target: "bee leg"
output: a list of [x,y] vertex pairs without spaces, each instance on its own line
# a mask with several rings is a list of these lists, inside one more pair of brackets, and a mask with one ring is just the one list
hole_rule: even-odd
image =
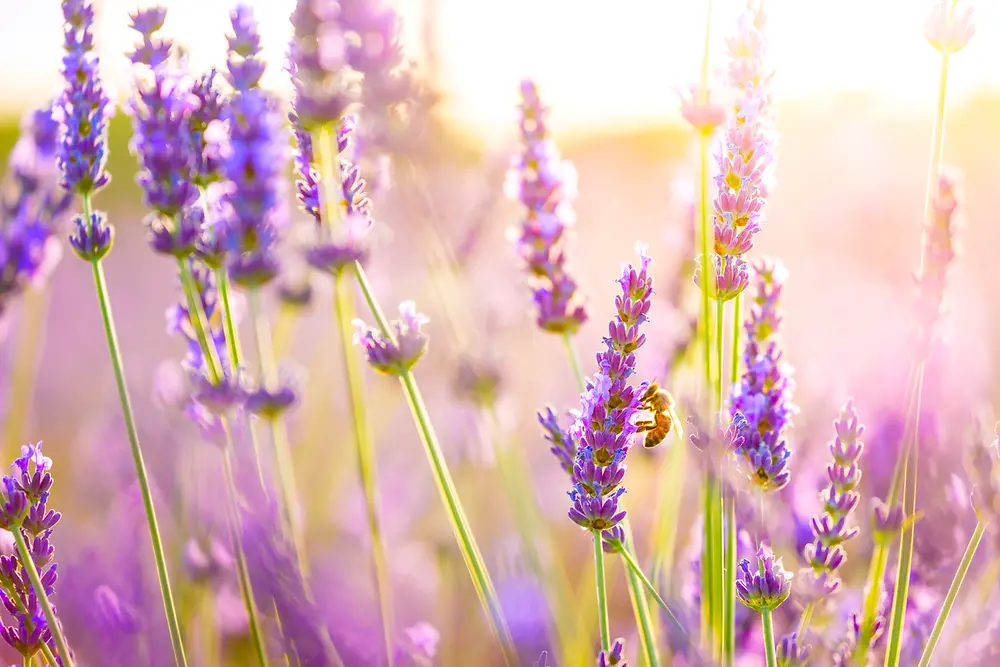
[[652,430],[657,427],[654,421],[646,420],[641,420],[634,423],[638,432],[643,432]]

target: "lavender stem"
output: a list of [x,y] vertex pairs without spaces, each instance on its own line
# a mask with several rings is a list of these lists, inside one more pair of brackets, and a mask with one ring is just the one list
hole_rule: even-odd
[[230,355],[235,367],[240,364],[240,342],[232,314],[229,277],[226,269],[220,268],[215,271],[220,303],[224,320],[225,336]]
[[19,525],[10,531],[14,538],[21,562],[29,577],[33,589],[42,608],[48,627],[55,642],[59,656],[64,667],[73,667],[74,663],[67,641],[43,586],[39,574],[20,527]]
[[645,574],[633,555],[630,550],[632,546],[627,546],[621,552],[623,559],[631,572],[637,577],[639,581],[668,616],[682,634],[686,635],[686,631],[668,604],[663,598],[650,580]]
[[20,326],[17,333],[16,348],[12,355],[12,365],[4,397],[7,404],[4,416],[1,442],[11,446],[25,441],[25,434],[31,412],[34,384],[40,359],[39,353],[44,339],[46,315],[48,310],[49,292],[47,287],[42,287],[37,290],[28,288],[23,295],[20,316]]
[[601,535],[600,531],[594,531],[593,536],[596,592],[597,596],[597,609],[601,644],[601,650],[607,652],[610,648],[610,635],[605,578],[604,554]]
[[[735,619],[736,589],[735,585],[737,562],[737,538],[735,505],[736,501],[735,493],[732,488],[726,488],[723,493],[723,506],[725,530],[725,541],[724,596],[725,607],[724,612],[724,664],[728,667],[732,667],[735,656]],[[734,355],[734,369],[736,364]]]
[[777,667],[777,663],[775,649],[775,644],[771,609],[766,607],[761,610],[763,634],[763,638],[765,646],[766,663],[767,667]]
[[378,489],[376,478],[376,457],[365,400],[362,371],[357,356],[352,348],[353,327],[351,323],[354,317],[353,296],[343,274],[339,272],[335,277],[335,296],[334,305],[341,336],[344,370],[349,391],[354,437],[357,454],[358,472],[362,485],[372,549],[372,562],[388,666],[392,667],[394,659],[392,628],[393,613],[390,572],[380,525]]
[[571,332],[565,332],[562,337],[566,348],[567,353],[578,388],[579,392],[582,393],[586,391],[586,382],[580,366],[579,359],[573,340]]
[[918,667],[928,667],[946,622],[977,550],[986,528],[987,522],[983,520],[979,520],[970,539],[962,559],[952,581],[934,626],[930,634],[919,662]]
[[[150,490],[146,466],[144,461],[123,368],[123,362],[103,267],[102,260],[92,260],[93,275],[120,402],[148,526],[157,574],[175,662],[178,667],[186,667],[187,663],[184,650],[182,637],[170,584],[160,531]],[[83,219],[91,219],[91,204],[89,194],[83,197]],[[65,653],[61,657],[68,662],[69,654]],[[64,652],[64,647],[60,645],[60,652]],[[54,636],[57,628],[53,628]]]

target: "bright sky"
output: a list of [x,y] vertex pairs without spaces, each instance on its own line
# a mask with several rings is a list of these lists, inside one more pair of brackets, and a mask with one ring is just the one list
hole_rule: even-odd
[[[459,121],[482,128],[498,128],[512,120],[518,80],[527,74],[537,79],[561,126],[579,128],[619,122],[652,122],[677,118],[675,88],[697,77],[707,1],[703,0],[435,0],[439,17],[437,28],[443,82],[451,96],[449,111]],[[936,52],[925,42],[921,29],[931,0],[765,0],[778,97],[802,99],[843,91],[870,91],[896,103],[924,102],[932,97],[936,83]],[[1,0],[3,20],[0,24],[0,110],[9,112],[42,101],[57,88],[61,38],[59,0]],[[163,0],[169,9],[166,30],[189,47],[195,67],[222,61],[229,10],[235,0]],[[953,100],[983,87],[1000,88],[1000,0],[977,0],[977,33],[971,44],[955,57],[950,82]],[[128,87],[128,64],[122,54],[132,42],[126,14],[136,6],[135,0],[98,0],[98,40],[106,77],[118,88]],[[261,22],[266,52],[273,64],[268,78],[273,85],[284,84],[280,65],[290,31],[287,19],[295,0],[250,0]],[[745,0],[715,0],[712,61],[717,68],[724,63],[723,40]],[[406,42],[414,56],[419,53],[420,7],[426,0],[396,0],[407,24]]]

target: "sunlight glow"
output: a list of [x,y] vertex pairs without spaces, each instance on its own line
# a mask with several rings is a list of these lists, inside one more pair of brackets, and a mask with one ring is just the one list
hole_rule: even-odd
[[[482,129],[509,122],[519,79],[528,74],[539,81],[562,126],[579,128],[625,123],[652,123],[677,120],[675,89],[697,77],[705,15],[705,1],[625,0],[613,5],[595,0],[434,0],[439,18],[435,28],[443,82],[449,96],[448,111],[458,122]],[[776,93],[782,99],[810,99],[846,91],[865,91],[897,105],[923,102],[934,94],[936,53],[924,42],[922,27],[930,0],[767,0]],[[57,0],[30,3],[5,0],[5,21],[0,24],[0,57],[5,77],[0,111],[14,111],[40,101],[57,88],[61,21]],[[229,0],[165,0],[169,13],[166,31],[189,47],[193,66],[200,68],[223,61]],[[981,1],[977,4],[977,38],[957,57],[950,84],[957,99],[979,89],[1000,87],[1000,3]],[[128,64],[122,54],[132,42],[132,33],[125,28],[133,0],[99,1],[98,37],[107,79],[120,89],[129,86]],[[280,65],[290,31],[287,18],[295,0],[250,0],[261,20],[265,51],[272,65],[265,80],[279,89],[286,86]],[[744,1],[718,0],[713,21],[712,60],[716,65],[724,61],[723,41]],[[407,43],[413,56],[420,55],[420,0],[402,0],[396,3],[407,22]]]

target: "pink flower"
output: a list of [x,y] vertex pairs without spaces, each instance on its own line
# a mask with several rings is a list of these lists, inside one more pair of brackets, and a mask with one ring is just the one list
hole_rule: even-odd
[[931,12],[925,24],[924,34],[929,43],[935,48],[943,53],[954,53],[959,51],[967,45],[975,32],[972,7],[956,0],[938,0]]

